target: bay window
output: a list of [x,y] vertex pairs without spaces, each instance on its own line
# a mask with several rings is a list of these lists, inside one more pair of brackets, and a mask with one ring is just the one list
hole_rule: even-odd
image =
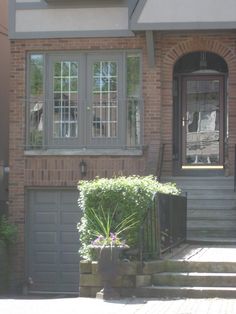
[[29,54],[28,71],[27,125],[26,146],[27,150],[56,149],[73,149],[106,148],[136,149],[142,145],[142,126],[141,122],[142,112],[141,89],[141,67],[140,54],[136,52],[120,52],[108,53],[82,52],[69,54],[51,53],[46,54],[34,53]]

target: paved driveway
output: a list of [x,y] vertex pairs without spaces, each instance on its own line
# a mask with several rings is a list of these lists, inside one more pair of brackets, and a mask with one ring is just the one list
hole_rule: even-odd
[[82,313],[87,314],[157,314],[221,314],[236,314],[236,299],[178,299],[174,300],[166,299],[142,299],[132,298],[106,302],[102,300],[83,298],[32,298],[28,299],[10,298],[0,298],[0,313],[5,314],[78,314]]

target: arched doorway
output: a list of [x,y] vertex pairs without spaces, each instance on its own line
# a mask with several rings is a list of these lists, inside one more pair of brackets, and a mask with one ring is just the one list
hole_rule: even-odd
[[201,52],[196,52],[185,55],[177,61],[174,67],[173,80],[173,126],[173,140],[174,174],[183,174],[197,175],[207,171],[212,174],[223,172],[225,159],[225,145],[227,138],[227,121],[226,98],[226,84],[228,69],[226,62],[219,56],[213,53],[203,51]]

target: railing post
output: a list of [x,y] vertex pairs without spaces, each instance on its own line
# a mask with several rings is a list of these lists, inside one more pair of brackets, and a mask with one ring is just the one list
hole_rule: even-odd
[[157,180],[160,180],[162,175],[162,171],[163,163],[164,153],[165,145],[163,142],[160,146],[158,161],[157,166],[157,173],[156,171]]
[[156,246],[157,258],[160,258],[161,256],[161,232],[160,215],[160,198],[158,193],[155,197],[155,201],[156,217]]
[[234,193],[236,190],[236,145],[235,143],[234,152]]

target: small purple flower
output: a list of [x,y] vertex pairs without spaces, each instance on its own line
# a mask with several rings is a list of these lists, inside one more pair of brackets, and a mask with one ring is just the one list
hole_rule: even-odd
[[111,237],[112,241],[116,240],[117,237],[116,234],[115,234],[111,232],[110,235],[110,239]]
[[91,243],[92,246],[97,246],[95,247],[104,246],[112,246],[123,247],[127,247],[125,240],[120,239],[117,235],[118,234],[114,233],[111,232],[109,237],[105,237],[101,235],[100,235],[93,241]]

